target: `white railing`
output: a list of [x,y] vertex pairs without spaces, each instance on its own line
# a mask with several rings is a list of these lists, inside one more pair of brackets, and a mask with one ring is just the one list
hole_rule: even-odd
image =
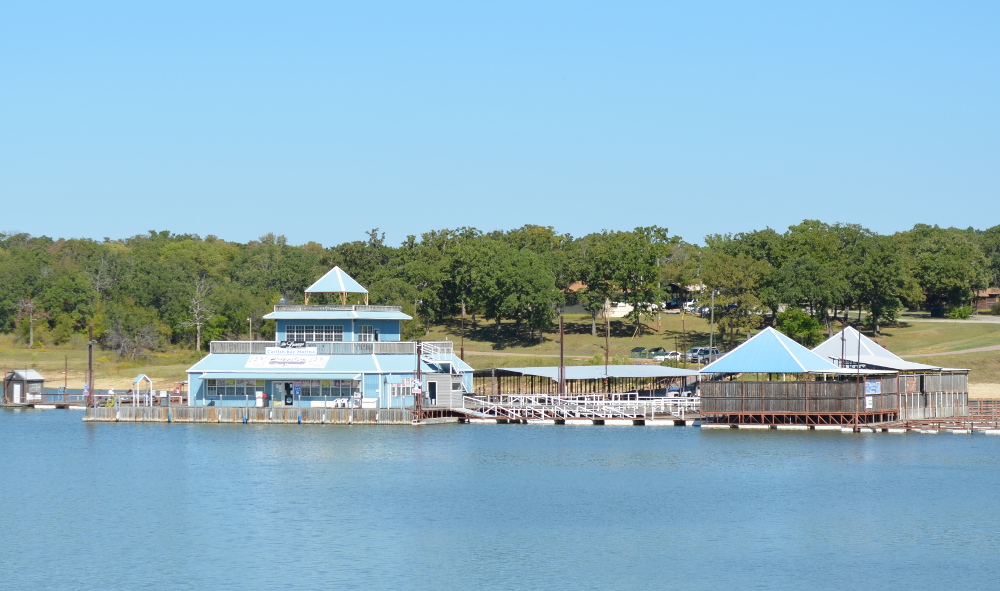
[[[306,342],[305,346],[309,348],[315,348],[318,355],[368,355],[372,354],[389,355],[416,355],[416,342],[410,341],[375,341],[373,342]],[[217,354],[265,354],[267,348],[279,346],[275,341],[212,341],[210,345],[210,353]],[[439,360],[449,359],[453,352],[453,344],[447,340],[440,342],[423,342],[422,347],[422,357]]]
[[334,311],[382,312],[402,312],[401,306],[375,305],[300,305],[289,304],[285,305],[274,305],[274,312],[297,312]]
[[671,398],[661,397],[645,399],[610,400],[604,395],[591,395],[575,396],[527,395],[463,396],[463,408],[499,418],[522,419],[565,419],[574,418],[597,419],[648,419],[673,417],[682,419],[686,416],[699,411],[700,399],[689,397]]

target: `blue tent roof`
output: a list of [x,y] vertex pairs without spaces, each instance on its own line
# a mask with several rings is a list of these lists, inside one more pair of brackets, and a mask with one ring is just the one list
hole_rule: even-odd
[[363,287],[345,272],[337,266],[336,266],[305,290],[306,293],[368,293],[368,290]]
[[702,369],[700,373],[773,373],[790,374],[813,373],[844,373],[841,369],[773,328],[768,327],[738,347]]

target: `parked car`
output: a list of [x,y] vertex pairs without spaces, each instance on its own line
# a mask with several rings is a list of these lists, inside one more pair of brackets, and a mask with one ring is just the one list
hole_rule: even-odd
[[660,362],[669,361],[680,361],[682,356],[680,352],[676,351],[664,351],[657,352],[652,358],[656,361]]
[[698,299],[688,301],[683,304],[683,308],[685,312],[692,313],[697,309]]
[[707,363],[716,359],[721,355],[719,351],[716,347],[693,347],[687,351],[686,358],[688,362],[697,363]]

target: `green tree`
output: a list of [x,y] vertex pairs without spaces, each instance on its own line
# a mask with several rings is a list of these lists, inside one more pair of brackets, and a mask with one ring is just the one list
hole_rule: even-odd
[[789,308],[777,315],[776,320],[776,329],[806,347],[813,348],[823,340],[822,327],[818,320],[798,308]]
[[973,232],[918,224],[912,230],[896,235],[899,241],[912,257],[913,275],[919,283],[924,293],[924,297],[933,314],[944,315],[951,307],[968,305],[974,296],[974,290],[985,287],[989,283],[988,264]]
[[729,347],[735,347],[736,334],[759,328],[763,305],[759,296],[759,291],[770,271],[770,266],[764,261],[756,260],[745,254],[740,253],[734,256],[727,253],[709,249],[703,258],[701,277],[706,288],[717,292],[715,318],[722,334],[729,333]]
[[679,238],[669,236],[666,228],[652,226],[637,228],[630,232],[603,232],[585,237],[585,244],[581,246],[582,267],[581,276],[593,296],[608,294],[632,306],[631,318],[637,334],[641,332],[641,315],[650,312],[652,303],[661,301],[665,292],[661,280],[662,267],[670,254],[671,247],[679,243]]

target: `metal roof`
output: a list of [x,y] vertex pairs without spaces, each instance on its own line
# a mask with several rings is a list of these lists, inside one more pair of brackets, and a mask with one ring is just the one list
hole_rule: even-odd
[[7,374],[6,379],[9,381],[13,379],[19,379],[25,381],[43,381],[46,379],[40,373],[33,369],[15,369],[17,370],[12,370]]
[[[246,368],[251,355],[247,354],[210,354],[188,369],[186,373],[204,373],[206,377],[221,377],[213,374],[232,374],[229,378],[265,378],[269,376],[298,376],[294,379],[339,379],[333,374],[386,373],[411,373],[416,371],[415,355],[393,355],[389,354],[377,355],[332,355],[315,357],[326,357],[325,364],[322,368]],[[472,369],[455,357],[452,361],[460,371]],[[434,372],[435,368],[426,361],[421,361],[421,371]],[[321,375],[326,377],[304,377]]]
[[[609,365],[605,374],[605,365],[579,366],[565,366],[565,375],[567,380],[589,380],[609,378],[649,378],[690,377],[699,375],[695,371],[656,365]],[[558,366],[547,366],[545,367],[518,367],[475,370],[474,375],[482,377],[491,375],[492,371],[551,378],[558,381]]]
[[340,266],[336,266],[324,275],[305,290],[306,293],[368,293],[368,291],[339,267]]
[[886,348],[858,331],[852,327],[847,327],[815,348],[813,352],[838,365],[842,358],[845,363],[863,364],[872,367],[878,367],[901,371],[939,371],[944,369],[938,366],[906,361],[894,354]]
[[318,311],[277,311],[264,315],[263,319],[288,320],[350,320],[357,319],[380,320],[409,320],[413,317],[401,312],[350,311]]
[[264,380],[268,379],[289,380],[359,380],[363,374],[359,373],[298,373],[286,371],[272,371],[265,373],[256,373],[218,372],[204,373],[201,377],[205,379],[260,379]]
[[766,373],[789,374],[816,373],[846,373],[843,370],[771,327],[768,327],[732,351],[724,355],[701,370],[702,374],[715,373]]

